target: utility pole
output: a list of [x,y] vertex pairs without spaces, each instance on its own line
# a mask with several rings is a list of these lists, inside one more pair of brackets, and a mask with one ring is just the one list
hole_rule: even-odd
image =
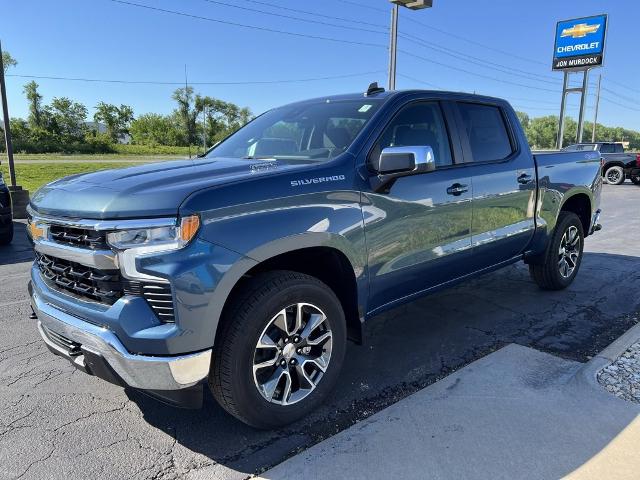
[[6,151],[9,165],[10,179],[11,184],[9,187],[11,197],[13,218],[26,218],[26,208],[29,202],[29,191],[23,190],[21,186],[17,185],[16,178],[13,154],[13,149],[10,126],[10,115],[9,115],[3,62],[2,61],[2,47],[0,41],[0,92],[3,115],[5,139]]
[[206,122],[207,108],[205,104],[203,107],[203,142],[204,150],[203,154],[207,152],[207,141],[206,134],[207,136],[206,127]]
[[593,127],[592,132],[592,143],[595,143],[596,139],[596,135],[598,115],[600,96],[601,84],[602,76],[600,73],[598,81],[596,99],[594,119]]
[[412,10],[417,10],[432,7],[433,0],[389,0],[393,5],[392,10],[390,34],[390,44],[389,51],[390,55],[389,64],[389,68],[388,89],[391,91],[395,90],[396,86],[397,56],[398,29],[399,7],[402,6]]
[[16,179],[14,166],[13,149],[10,128],[10,118],[8,109],[6,89],[4,70],[4,66],[2,58],[2,47],[0,41],[0,94],[2,98],[2,104],[4,127],[6,151],[8,159],[10,176],[11,186],[16,187]]

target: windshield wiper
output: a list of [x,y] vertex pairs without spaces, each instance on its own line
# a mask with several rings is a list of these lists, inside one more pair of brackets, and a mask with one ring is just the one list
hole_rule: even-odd
[[254,160],[277,160],[276,157],[272,156],[245,156],[247,157],[243,157],[243,159]]

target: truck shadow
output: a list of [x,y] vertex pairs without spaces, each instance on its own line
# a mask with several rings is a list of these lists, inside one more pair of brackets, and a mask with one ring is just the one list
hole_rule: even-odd
[[640,308],[640,298],[627,294],[640,289],[640,257],[586,252],[579,276],[570,288],[562,292],[543,292],[530,280],[525,264],[518,264],[424,298],[381,315],[371,321],[366,346],[350,345],[338,386],[322,407],[305,419],[278,431],[259,431],[246,426],[225,413],[206,391],[204,409],[195,411],[174,409],[134,391],[128,391],[126,395],[138,405],[148,423],[176,438],[179,444],[233,470],[251,474],[276,464],[300,450],[328,437],[473,361],[509,343],[516,343],[584,363],[638,321],[636,314]]
[[14,234],[13,241],[8,245],[0,246],[0,265],[7,265],[25,262],[33,260],[33,250],[27,236],[26,227],[24,223],[18,221],[14,221]]

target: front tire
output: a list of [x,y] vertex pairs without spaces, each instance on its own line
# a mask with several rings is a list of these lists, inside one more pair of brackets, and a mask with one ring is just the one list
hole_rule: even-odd
[[531,276],[541,289],[548,290],[560,290],[566,288],[573,282],[581,264],[584,245],[584,229],[581,221],[575,213],[562,211],[559,216],[556,226],[543,260],[542,264],[530,264],[529,269]]
[[640,186],[640,175],[631,175],[630,178],[633,184],[638,185]]
[[266,429],[280,427],[299,419],[317,407],[334,387],[341,369],[346,348],[346,324],[343,309],[337,297],[329,287],[314,277],[291,271],[275,271],[258,275],[246,283],[225,312],[215,345],[209,384],[215,398],[226,411],[250,426]]
[[605,173],[605,179],[608,184],[613,185],[619,185],[625,182],[625,173],[623,168],[619,166],[612,166],[607,169]]

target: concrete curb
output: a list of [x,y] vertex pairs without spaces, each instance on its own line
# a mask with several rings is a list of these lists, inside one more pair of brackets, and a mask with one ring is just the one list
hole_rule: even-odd
[[598,373],[609,365],[616,361],[618,357],[624,353],[630,346],[640,340],[640,324],[637,324],[622,335],[622,336],[615,340],[601,352],[590,360],[580,371],[577,375],[587,383],[595,387],[604,391],[608,394],[598,382],[597,377]]

